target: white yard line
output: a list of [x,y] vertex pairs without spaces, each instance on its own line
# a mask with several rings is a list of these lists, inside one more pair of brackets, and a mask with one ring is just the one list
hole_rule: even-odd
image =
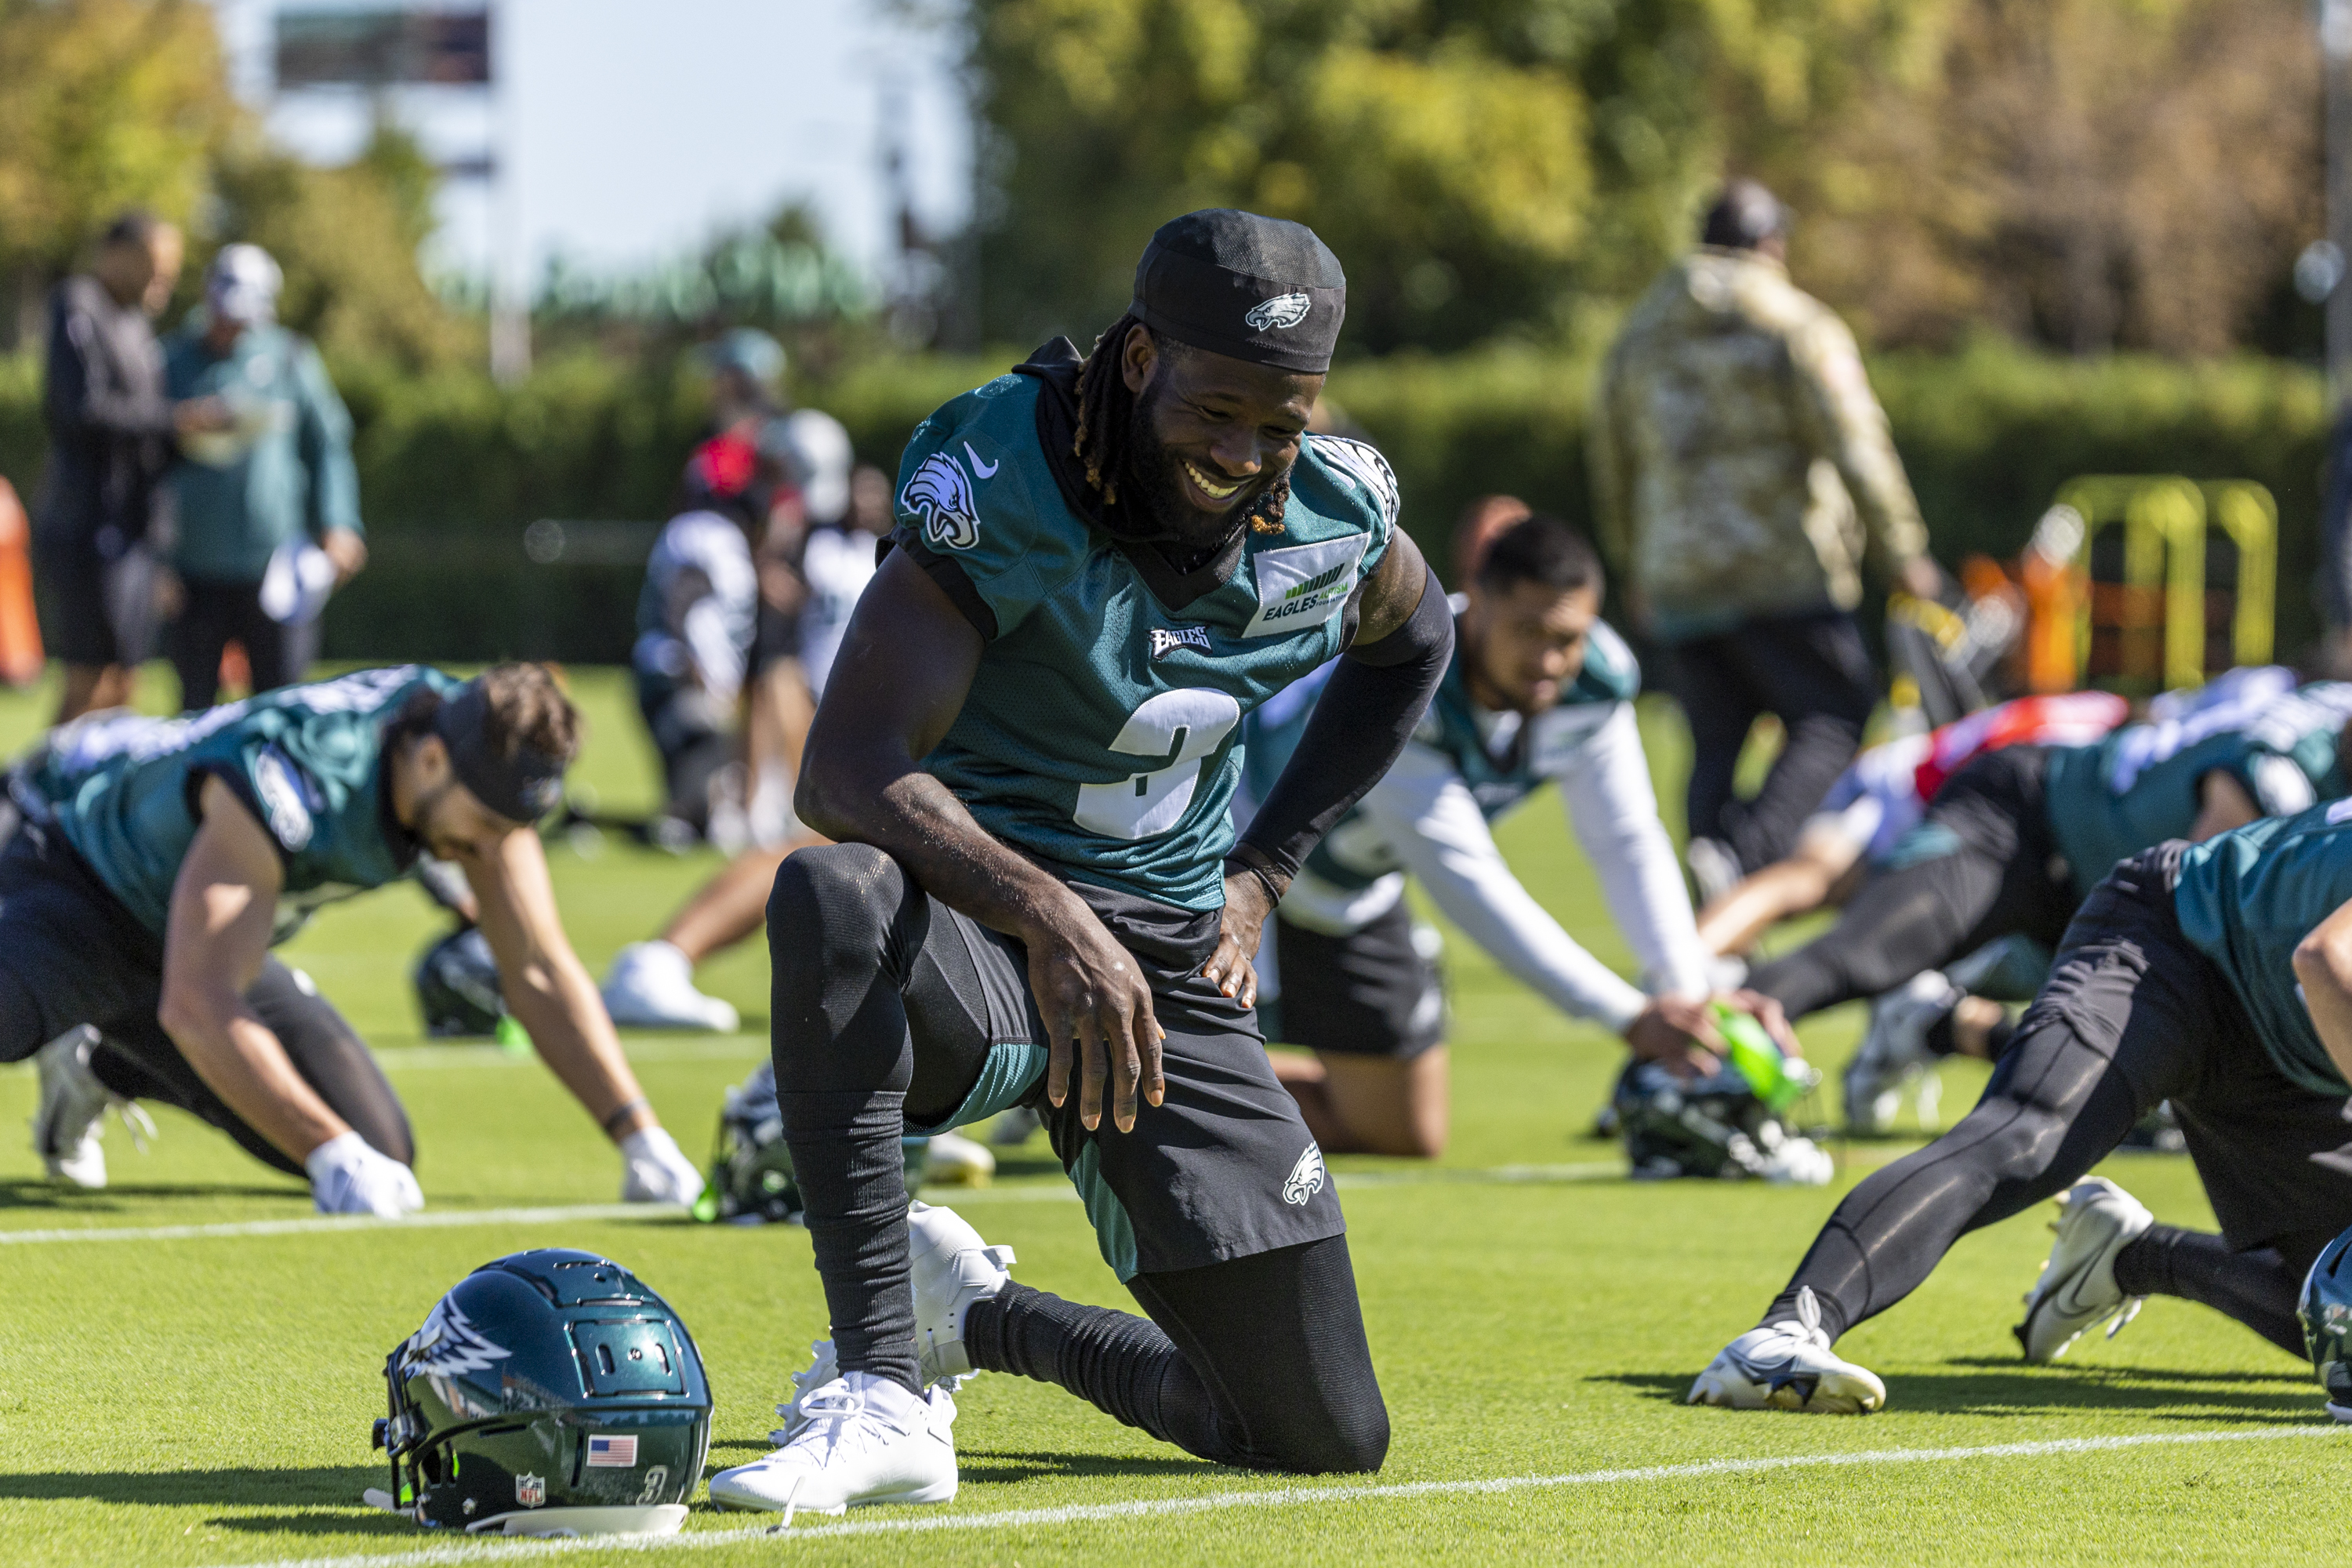
[[[146,1242],[248,1237],[407,1228],[441,1228],[621,1220],[672,1219],[677,1211],[663,1205],[604,1205],[430,1211],[393,1221],[360,1216],[323,1216],[129,1227],[99,1226],[0,1231],[0,1247],[105,1241]],[[1623,1166],[1613,1162],[1553,1165],[1516,1165],[1480,1169],[1347,1173],[1334,1176],[1336,1186],[1348,1189],[1438,1184],[1539,1184],[1605,1179],[1623,1175]],[[998,1187],[927,1189],[932,1200],[959,1205],[1076,1201],[1076,1193],[1066,1183]]]
[[772,1533],[769,1525],[657,1537],[606,1537],[580,1540],[446,1542],[413,1551],[273,1561],[255,1568],[381,1568],[382,1564],[439,1565],[600,1551],[674,1552],[742,1545],[757,1542],[937,1532],[973,1532],[1251,1509],[1271,1510],[1334,1503],[1364,1503],[1459,1496],[1488,1496],[1591,1485],[1637,1485],[1791,1469],[1865,1467],[2053,1457],[2158,1447],[2339,1437],[2346,1429],[2331,1424],[2207,1432],[2055,1439],[1967,1447],[1916,1448],[1714,1460],[1672,1465],[1467,1480],[1257,1489],[1181,1498],[971,1513],[940,1512],[864,1521],[796,1524],[788,1531]]

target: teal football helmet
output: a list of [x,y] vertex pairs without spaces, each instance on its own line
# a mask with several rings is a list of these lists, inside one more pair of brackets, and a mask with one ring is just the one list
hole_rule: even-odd
[[391,1415],[375,1425],[375,1446],[389,1452],[392,1491],[370,1499],[427,1525],[509,1534],[669,1533],[682,1526],[710,1438],[713,1403],[697,1347],[677,1312],[625,1268],[592,1252],[541,1248],[504,1257],[475,1270],[440,1300],[418,1331],[392,1351],[385,1366]]
[[[803,1207],[786,1144],[772,1062],[761,1061],[742,1085],[725,1090],[709,1180],[691,1214],[699,1221],[740,1224],[787,1223],[798,1220]],[[929,1138],[916,1135],[902,1138],[904,1184],[910,1200],[918,1194],[927,1168]]]
[[2352,1230],[2347,1230],[2322,1250],[2307,1275],[2296,1308],[2308,1352],[2326,1395],[2328,1411],[2337,1421],[2352,1423]]

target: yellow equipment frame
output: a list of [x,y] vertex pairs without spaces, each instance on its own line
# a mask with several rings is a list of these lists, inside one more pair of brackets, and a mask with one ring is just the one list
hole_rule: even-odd
[[2217,523],[2239,552],[2231,632],[2233,663],[2242,666],[2269,663],[2274,645],[2277,509],[2270,491],[2256,482],[2242,480],[2192,481],[2179,476],[2081,476],[2061,487],[2055,502],[2080,514],[2085,526],[2072,567],[2082,587],[2076,627],[2076,669],[2087,668],[2092,632],[2089,574],[2093,540],[2103,527],[2119,523],[2125,528],[2125,585],[2163,595],[2161,667],[2135,654],[2142,640],[2126,626],[2124,675],[2177,689],[2199,686],[2205,679],[2205,545],[2210,528]]

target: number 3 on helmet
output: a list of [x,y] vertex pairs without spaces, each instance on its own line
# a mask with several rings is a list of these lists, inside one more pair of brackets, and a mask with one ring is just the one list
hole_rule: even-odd
[[391,1457],[392,1490],[369,1499],[427,1525],[508,1534],[671,1533],[680,1528],[709,1442],[713,1404],[698,1349],[675,1310],[624,1268],[593,1253],[541,1248],[505,1257],[476,1269],[440,1300],[419,1330],[390,1352],[385,1369],[391,1415],[375,1425],[375,1444]]

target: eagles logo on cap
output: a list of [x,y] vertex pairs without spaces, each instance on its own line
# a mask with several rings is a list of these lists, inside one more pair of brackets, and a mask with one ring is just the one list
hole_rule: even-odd
[[1291,328],[1307,318],[1311,306],[1309,295],[1294,291],[1264,301],[1249,310],[1244,318],[1246,324],[1255,331],[1263,331]]

